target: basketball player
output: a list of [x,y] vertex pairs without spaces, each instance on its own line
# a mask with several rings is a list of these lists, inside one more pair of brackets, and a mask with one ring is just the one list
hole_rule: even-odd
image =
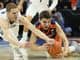
[[[17,35],[18,31],[17,33],[18,29],[18,27],[19,23],[24,25],[24,27],[30,29],[33,33],[41,38],[46,40],[46,41],[50,43],[48,44],[52,44],[53,39],[48,38],[47,36],[38,30],[36,29],[35,28],[24,16],[18,15],[18,12],[21,10],[13,3],[9,3],[6,8],[6,12],[1,15],[0,16],[0,26],[3,33],[3,38],[13,45],[18,46],[20,49],[20,47],[24,48],[29,44],[27,42],[21,43],[23,42],[18,42]],[[26,46],[26,44],[27,44],[27,45]]]
[[[57,57],[58,56],[62,53],[64,53],[64,55],[66,55],[68,51],[68,41],[64,33],[58,23],[53,19],[52,19],[50,14],[49,11],[43,11],[41,12],[39,17],[40,17],[38,22],[35,24],[36,27],[44,33],[50,38],[51,38],[55,39],[54,43],[53,41],[54,45],[48,47],[45,40],[41,39],[42,38],[36,37],[33,33],[30,40],[32,44],[32,49],[34,50],[48,50],[49,54],[53,57]],[[64,49],[62,52],[62,41],[63,40],[65,52]],[[48,48],[49,49],[47,49],[47,48]]]
[[[15,46],[14,45],[10,44],[10,46],[13,53],[13,58],[14,60],[28,60],[28,55],[26,49],[25,48],[20,48]],[[24,0],[20,0],[19,4],[18,4],[18,9],[21,10],[22,7],[22,4],[23,4]],[[2,10],[0,10],[0,15],[3,16],[7,11],[6,11],[6,8],[2,9]],[[15,32],[18,32],[19,27],[18,26],[20,25],[18,24],[15,28],[12,29],[15,30]],[[25,41],[25,40],[21,40],[21,41],[19,40],[21,44],[21,42]],[[15,34],[15,36],[18,36],[18,33]],[[26,38],[27,38],[27,35],[26,35]],[[23,56],[21,57],[21,56]],[[11,2],[12,3],[12,2]],[[27,39],[26,39],[27,40]]]
[[[39,16],[38,16],[41,11],[47,10],[51,11],[57,6],[58,2],[58,0],[52,0],[52,2],[51,6],[47,6],[49,5],[49,0],[30,0],[30,3],[26,11],[26,12],[25,16],[29,17],[32,24],[33,24],[38,20]],[[31,32],[29,31],[28,36],[30,39],[31,33]]]

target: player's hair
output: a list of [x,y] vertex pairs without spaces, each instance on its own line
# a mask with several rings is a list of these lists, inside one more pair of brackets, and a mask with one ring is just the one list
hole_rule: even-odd
[[17,8],[17,5],[16,4],[11,2],[12,3],[8,3],[6,6],[6,8],[7,12],[11,11],[11,9]]
[[51,13],[50,15],[49,11],[42,11],[39,16],[40,20],[43,18],[47,18],[45,19],[51,18]]

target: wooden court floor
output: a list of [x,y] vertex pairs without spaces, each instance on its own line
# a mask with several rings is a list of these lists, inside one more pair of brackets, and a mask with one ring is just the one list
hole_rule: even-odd
[[[72,56],[65,57],[57,58],[45,58],[47,57],[43,54],[40,53],[42,52],[37,53],[36,51],[35,54],[36,55],[31,55],[34,54],[33,51],[29,51],[28,54],[29,52],[29,58],[28,56],[29,60],[80,60],[80,54],[74,53],[76,54],[72,54]],[[1,42],[0,43],[0,60],[13,60],[12,52],[10,48],[7,43]],[[40,56],[40,54],[41,54],[41,55]]]

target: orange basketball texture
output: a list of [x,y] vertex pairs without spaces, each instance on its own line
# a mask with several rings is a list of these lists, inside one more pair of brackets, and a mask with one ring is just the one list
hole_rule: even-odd
[[53,45],[49,45],[48,49],[48,53],[53,57],[59,57],[59,55],[62,51],[61,46],[62,48],[62,41],[60,37],[57,36],[56,35],[55,40]]

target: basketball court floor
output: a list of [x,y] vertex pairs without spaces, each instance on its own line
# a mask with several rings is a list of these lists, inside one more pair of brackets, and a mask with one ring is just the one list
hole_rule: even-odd
[[[72,56],[65,57],[57,58],[47,58],[45,54],[40,52],[36,52],[31,51],[27,52],[29,53],[29,58],[28,56],[29,60],[80,60],[80,54],[77,53],[73,54],[72,55]],[[8,44],[9,43],[3,42],[5,41],[0,41],[0,60],[13,60],[13,55],[11,50]]]

